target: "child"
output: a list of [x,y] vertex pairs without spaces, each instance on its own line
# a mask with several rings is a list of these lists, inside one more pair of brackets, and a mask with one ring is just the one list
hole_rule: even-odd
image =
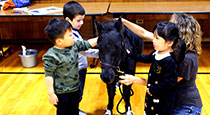
[[178,75],[177,72],[177,64],[181,62],[183,60],[184,56],[185,48],[185,44],[183,40],[179,37],[179,30],[177,25],[173,23],[169,22],[160,22],[155,26],[154,31],[155,29],[154,34],[153,44],[155,51],[154,51],[148,55],[137,55],[133,54],[128,51],[127,51],[131,57],[137,60],[138,61],[146,63],[151,63],[150,70],[148,76],[148,80],[144,80],[133,76],[132,75],[120,76],[121,80],[119,81],[127,85],[134,83],[144,84],[143,85],[147,84],[147,91],[145,99],[145,110],[146,114],[153,115],[157,114],[164,115],[170,115],[172,112],[174,106],[176,93],[175,91],[175,87]]
[[175,107],[173,114],[174,115],[195,114],[200,115],[202,110],[202,103],[200,95],[195,82],[198,69],[198,57],[201,53],[201,38],[202,34],[200,25],[199,25],[198,21],[191,16],[186,14],[173,14],[170,21],[176,23],[178,26],[180,30],[180,37],[185,41],[186,45],[186,52],[184,61],[179,65],[178,74],[179,74],[177,88],[176,87],[177,93],[177,95]]
[[87,50],[88,48],[96,46],[97,42],[97,38],[91,39],[87,41],[75,41],[75,39],[72,32],[72,28],[71,24],[67,21],[63,19],[56,18],[51,20],[50,20],[48,24],[45,29],[46,34],[47,34],[50,41],[55,44],[55,45],[46,52],[43,56],[44,66],[46,79],[47,91],[48,89],[49,102],[57,107],[57,115],[78,115],[79,113],[79,108],[78,110],[80,93],[79,88],[79,82],[78,61],[78,52],[80,51]]
[[[75,40],[83,40],[82,36],[80,35],[79,30],[82,26],[84,21],[83,21],[85,17],[85,11],[84,9],[78,2],[74,1],[70,1],[65,4],[63,9],[64,19],[68,21],[72,24],[73,30],[72,30],[74,37],[75,35]],[[98,58],[98,54],[99,50],[97,49],[88,49],[88,50],[80,52],[78,55],[79,55],[79,61],[78,59],[79,67],[79,71],[80,89],[81,93],[80,94],[80,101],[81,101],[83,93],[83,91],[85,83],[87,69],[88,65],[87,59],[86,55],[87,56],[91,58]],[[80,110],[81,111],[79,112],[84,114],[84,112]]]

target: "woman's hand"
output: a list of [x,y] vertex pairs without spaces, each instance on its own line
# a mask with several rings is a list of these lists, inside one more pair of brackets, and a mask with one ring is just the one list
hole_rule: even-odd
[[55,93],[54,93],[50,95],[48,95],[49,102],[54,105],[57,105],[58,99]]

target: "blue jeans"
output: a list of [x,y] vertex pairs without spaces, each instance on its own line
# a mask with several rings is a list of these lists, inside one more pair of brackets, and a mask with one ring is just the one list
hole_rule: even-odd
[[202,108],[195,107],[191,106],[180,106],[176,107],[173,111],[173,114],[171,115],[200,115],[202,111]]

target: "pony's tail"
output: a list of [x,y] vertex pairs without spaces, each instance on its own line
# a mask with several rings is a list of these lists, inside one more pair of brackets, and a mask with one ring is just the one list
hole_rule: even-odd
[[183,39],[179,38],[180,39],[177,39],[176,43],[175,43],[173,48],[172,46],[173,49],[174,57],[177,63],[179,64],[184,60],[185,56],[186,49],[186,45]]

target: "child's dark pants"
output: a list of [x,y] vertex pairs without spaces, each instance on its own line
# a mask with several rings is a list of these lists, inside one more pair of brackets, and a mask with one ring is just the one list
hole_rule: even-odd
[[58,104],[54,106],[58,107],[57,108],[57,115],[79,115],[79,102],[80,94],[80,90],[78,90],[78,91],[70,93],[64,94],[57,94],[58,100]]

